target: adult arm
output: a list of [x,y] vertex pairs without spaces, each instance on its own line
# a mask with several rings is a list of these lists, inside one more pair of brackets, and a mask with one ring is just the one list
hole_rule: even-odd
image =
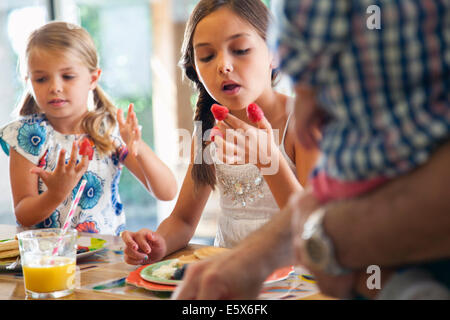
[[[178,286],[172,298],[177,299],[255,299],[259,293],[263,282],[274,269],[294,263],[294,256],[291,226],[291,218],[293,210],[291,209],[292,201],[290,201],[287,206],[276,215],[269,222],[253,233],[231,250],[214,258],[192,264],[188,267],[182,284]],[[312,208],[317,206],[313,197],[304,198],[301,204],[304,208]]]
[[333,240],[337,253],[337,257],[341,264],[348,267],[358,269],[368,265],[375,264],[382,266],[394,266],[450,257],[450,190],[447,185],[450,180],[450,141],[448,141],[433,154],[427,163],[408,174],[393,180],[385,185],[362,197],[334,204],[328,207],[324,224],[328,233]]

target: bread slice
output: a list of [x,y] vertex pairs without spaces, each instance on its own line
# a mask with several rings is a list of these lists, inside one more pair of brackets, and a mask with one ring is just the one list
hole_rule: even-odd
[[19,249],[18,240],[10,240],[6,241],[0,242],[0,252],[16,249],[18,250]]
[[199,259],[205,259],[210,257],[227,251],[231,249],[219,247],[207,246],[209,247],[205,247],[195,250],[193,254]]
[[16,261],[17,259],[17,257],[12,257],[8,258],[0,259],[0,266],[7,265],[8,265]]
[[177,258],[178,260],[177,265],[180,266],[191,263],[194,263],[200,261],[194,254],[189,254],[191,255],[183,255]]
[[14,249],[12,250],[0,251],[0,259],[7,258],[16,257],[20,255],[19,249]]

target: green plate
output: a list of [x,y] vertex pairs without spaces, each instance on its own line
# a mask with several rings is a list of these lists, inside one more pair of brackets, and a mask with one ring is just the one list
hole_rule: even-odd
[[170,264],[171,262],[175,260],[176,259],[171,259],[169,260],[161,261],[150,265],[141,270],[140,275],[144,280],[155,283],[169,285],[176,285],[180,284],[183,280],[177,280],[167,279],[159,277],[153,275],[153,272],[161,266]]

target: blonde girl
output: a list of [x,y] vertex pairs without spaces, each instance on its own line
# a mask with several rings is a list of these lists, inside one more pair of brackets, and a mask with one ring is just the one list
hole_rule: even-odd
[[[18,223],[25,227],[62,227],[69,207],[82,179],[88,181],[70,225],[80,231],[117,235],[125,229],[125,216],[118,192],[118,186],[123,164],[129,169],[148,191],[160,200],[170,200],[175,196],[177,187],[173,174],[157,157],[141,138],[136,116],[131,103],[125,120],[122,110],[117,109],[98,85],[101,70],[98,65],[98,57],[92,38],[82,27],[63,22],[51,22],[34,31],[29,37],[24,57],[23,69],[28,90],[18,107],[20,118],[0,128],[0,139],[3,149],[10,155],[10,175],[15,215]],[[83,139],[88,139],[88,145],[94,150],[91,157],[79,155],[79,147]]]

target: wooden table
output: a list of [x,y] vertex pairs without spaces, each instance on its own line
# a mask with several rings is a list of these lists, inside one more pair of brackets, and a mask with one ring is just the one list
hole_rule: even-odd
[[[71,295],[61,298],[65,300],[138,300],[161,299],[161,295],[157,293],[152,292],[126,284],[124,284],[124,279],[138,267],[130,265],[123,262],[123,251],[124,245],[120,237],[105,235],[82,233],[79,235],[105,239],[107,250],[97,254],[100,258],[87,259],[76,263],[79,268],[77,287]],[[20,300],[27,299],[24,288],[22,273],[6,272],[0,273],[0,300]],[[14,226],[0,224],[0,239],[10,238],[22,230]],[[106,283],[110,283],[115,280],[120,280],[122,285],[119,291],[97,290],[93,288]],[[167,257],[167,259],[177,257],[184,254],[190,254],[203,245],[189,244],[187,247]],[[317,292],[302,299],[329,299]]]

